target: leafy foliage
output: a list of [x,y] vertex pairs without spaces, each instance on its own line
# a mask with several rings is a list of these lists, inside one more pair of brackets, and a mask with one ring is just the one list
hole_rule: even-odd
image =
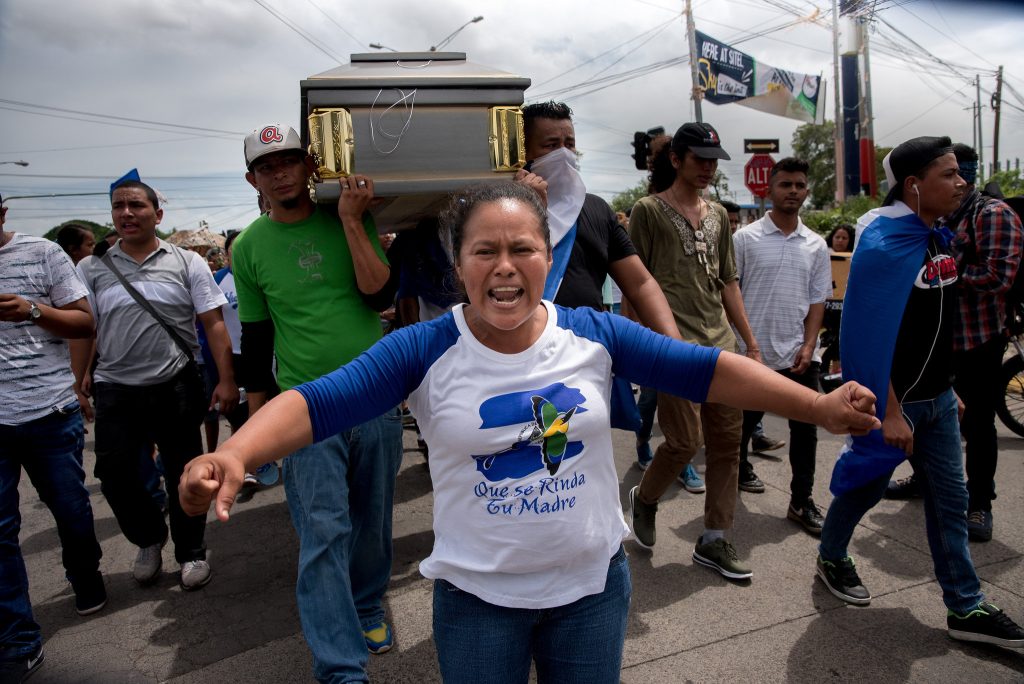
[[826,210],[808,210],[801,213],[801,218],[806,225],[816,232],[824,236],[837,226],[843,224],[856,225],[857,219],[871,209],[880,206],[880,200],[866,196],[851,197],[842,205]]
[[621,211],[625,212],[632,208],[637,201],[648,194],[647,190],[648,182],[645,180],[641,180],[634,186],[615,195],[610,203],[612,210],[616,212]]
[[1010,169],[996,172],[984,181],[986,185],[993,181],[999,184],[1001,191],[1005,197],[1011,197],[1024,195],[1024,180],[1019,169]]
[[799,126],[794,132],[792,142],[794,155],[808,162],[810,166],[808,176],[809,189],[808,204],[815,209],[820,209],[832,203],[835,196],[836,183],[835,172],[835,152],[833,135],[834,129],[832,122],[826,121],[822,124],[814,124],[810,123]]
[[49,230],[43,237],[50,240],[55,240],[60,229],[69,224],[76,224],[90,229],[93,233],[96,240],[98,241],[111,230],[114,229],[112,223],[100,224],[89,220],[81,219],[72,219],[61,223]]

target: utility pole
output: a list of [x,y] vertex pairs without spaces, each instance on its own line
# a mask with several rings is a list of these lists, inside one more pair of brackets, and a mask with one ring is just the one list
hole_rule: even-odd
[[703,97],[703,90],[700,86],[699,81],[699,73],[697,52],[696,47],[695,28],[691,5],[691,0],[685,0],[685,13],[692,86],[691,95],[694,105],[695,118],[696,122],[702,122],[702,108],[701,101]]
[[865,15],[859,19],[859,28],[861,36],[863,59],[863,66],[862,79],[863,84],[861,117],[860,122],[861,184],[868,196],[875,197],[878,193],[876,170],[876,160],[873,130],[873,118],[870,73],[868,19]]
[[1001,64],[997,69],[996,84],[996,90],[992,97],[991,104],[994,114],[993,153],[993,158],[995,165],[995,171],[999,172],[999,136],[1001,105],[1001,96],[1003,67]]
[[841,106],[839,48],[838,22],[839,18],[838,0],[833,0],[833,76],[834,80],[833,95],[835,103],[834,126],[834,139],[835,195],[836,204],[843,204],[846,195],[845,188],[844,155],[842,124],[843,126],[843,119]]
[[983,150],[983,143],[982,108],[980,96],[980,75],[976,75],[976,93],[977,115],[977,145],[976,149],[979,159],[979,169],[978,186],[982,186],[982,182],[985,176],[985,170]]

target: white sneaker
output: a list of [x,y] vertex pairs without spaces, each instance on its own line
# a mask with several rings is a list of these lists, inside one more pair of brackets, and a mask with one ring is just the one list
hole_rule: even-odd
[[211,579],[212,573],[209,563],[204,560],[185,561],[181,566],[181,577],[180,584],[183,589],[189,591],[201,588],[207,584]]
[[164,543],[160,543],[144,547],[139,549],[132,571],[133,577],[138,584],[144,586],[151,584],[156,581],[162,568],[162,550]]

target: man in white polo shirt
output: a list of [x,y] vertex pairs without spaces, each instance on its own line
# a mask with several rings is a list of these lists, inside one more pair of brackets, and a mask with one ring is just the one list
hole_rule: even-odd
[[[808,194],[807,161],[786,157],[774,165],[770,173],[769,196],[773,207],[761,219],[737,231],[733,237],[741,290],[748,319],[765,364],[790,379],[816,390],[818,386],[820,359],[816,350],[826,300],[832,293],[829,251],[824,239],[801,223],[798,213]],[[815,425],[790,420],[791,499],[787,517],[799,524],[810,534],[820,535],[823,519],[812,498],[816,454],[817,434]],[[749,492],[764,492],[764,486],[748,460],[748,443],[764,413],[744,411],[739,488]]]

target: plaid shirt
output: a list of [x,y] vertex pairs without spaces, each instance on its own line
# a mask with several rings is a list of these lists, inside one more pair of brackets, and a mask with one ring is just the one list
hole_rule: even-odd
[[[970,350],[1003,333],[1006,327],[1006,297],[1017,273],[1024,244],[1021,220],[1004,202],[975,193],[964,200],[974,204],[957,224],[951,247],[957,261],[960,275],[959,304],[959,323],[955,330],[954,348],[958,351]],[[971,243],[966,229],[969,221],[973,221],[974,229],[976,258],[964,253]]]

